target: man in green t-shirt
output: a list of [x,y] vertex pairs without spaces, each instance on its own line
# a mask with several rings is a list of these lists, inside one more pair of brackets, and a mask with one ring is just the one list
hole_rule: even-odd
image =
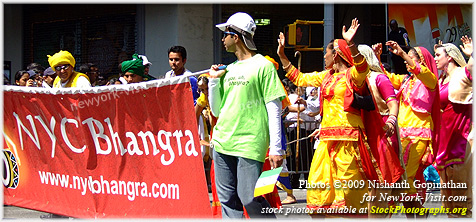
[[224,32],[222,41],[227,51],[235,54],[238,59],[223,70],[219,70],[217,65],[211,66],[209,88],[209,99],[212,112],[218,119],[213,131],[211,144],[214,149],[213,156],[215,163],[215,178],[218,197],[222,207],[222,214],[224,218],[243,218],[243,205],[251,218],[260,217],[276,217],[273,213],[261,214],[262,208],[269,207],[269,203],[262,197],[253,198],[255,185],[261,172],[268,148],[270,148],[269,157],[272,169],[281,166],[284,152],[281,148],[281,126],[280,122],[281,100],[285,97],[285,93],[273,64],[261,55],[255,52],[256,48],[253,39],[256,26],[252,17],[246,13],[238,12],[233,15],[224,23],[215,26]]

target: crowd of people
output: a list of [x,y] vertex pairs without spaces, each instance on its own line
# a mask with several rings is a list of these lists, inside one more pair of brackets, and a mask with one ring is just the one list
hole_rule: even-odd
[[[323,188],[308,188],[307,206],[317,212],[323,208],[353,207],[358,209],[378,205],[389,208],[392,203],[384,201],[366,203],[361,201],[366,192],[378,197],[378,193],[399,194],[416,198],[399,199],[406,209],[419,209],[405,213],[408,218],[429,216],[422,206],[427,191],[418,185],[424,182],[423,172],[428,165],[435,165],[441,177],[441,183],[458,183],[466,188],[441,187],[441,191],[446,197],[460,195],[466,197],[466,201],[441,201],[449,217],[471,217],[472,189],[471,167],[472,121],[472,92],[472,40],[466,36],[462,37],[461,51],[452,43],[435,44],[435,57],[425,47],[412,47],[406,53],[398,43],[392,40],[385,43],[393,55],[400,57],[405,61],[406,69],[404,73],[391,73],[384,69],[380,59],[383,44],[376,44],[372,46],[356,46],[352,39],[360,25],[355,18],[347,31],[343,27],[342,38],[330,42],[326,48],[325,59],[326,70],[321,72],[302,73],[291,64],[284,53],[284,35],[280,34],[278,54],[289,79],[299,86],[308,86],[321,87],[321,126],[319,130],[319,142],[312,161],[308,179],[308,183],[331,185]],[[409,185],[402,188],[391,185],[383,189],[370,183],[357,189],[334,187],[335,181],[375,181],[386,184],[394,184],[403,181]],[[370,212],[360,216],[385,217],[390,214],[372,215]],[[466,209],[462,214],[454,209]],[[469,59],[467,63],[461,52],[465,54]],[[376,114],[382,118],[371,118]],[[454,173],[456,168],[460,173]]]
[[[252,17],[242,12],[231,15],[226,23],[216,25],[223,33],[222,42],[226,51],[235,55],[237,60],[222,70],[222,64],[211,65],[210,72],[197,77],[189,76],[200,134],[203,160],[211,168],[207,180],[213,199],[214,214],[226,218],[258,217],[275,218],[274,213],[263,213],[262,208],[297,202],[291,190],[298,187],[300,174],[288,171],[302,172],[307,184],[307,207],[313,217],[326,216],[326,209],[355,208],[358,213],[339,215],[346,217],[390,217],[391,213],[374,214],[360,209],[374,207],[391,208],[400,202],[405,208],[418,209],[424,213],[406,212],[407,218],[424,217],[428,215],[422,204],[427,190],[418,185],[425,182],[423,172],[430,165],[437,169],[442,183],[463,183],[466,188],[440,188],[444,196],[467,196],[466,201],[442,201],[444,207],[449,209],[447,217],[472,217],[472,84],[473,46],[471,37],[462,36],[460,49],[452,43],[439,43],[434,46],[434,55],[422,46],[410,47],[406,32],[393,19],[390,23],[393,40],[368,46],[355,44],[354,39],[360,25],[358,19],[353,19],[350,28],[342,27],[342,39],[334,39],[324,48],[325,71],[303,73],[291,63],[284,52],[285,36],[279,33],[277,54],[287,79],[280,80],[277,74],[280,65],[271,58],[257,53],[253,37],[257,28]],[[135,83],[155,79],[148,74],[150,63],[144,55],[133,54],[133,59],[120,63],[121,76],[106,83],[99,81],[98,66],[90,63],[82,65],[79,72],[75,71],[75,60],[69,52],[61,51],[48,58],[50,67],[46,69],[35,63],[15,74],[16,85],[31,87],[89,87],[102,85]],[[286,199],[277,202],[268,196],[253,197],[256,182],[265,165],[271,168],[285,167],[277,185],[288,193]],[[181,46],[173,46],[168,50],[170,69],[165,78],[191,74],[184,66],[187,60],[186,49]],[[397,73],[392,73],[380,59],[384,45],[388,47],[394,62],[403,61],[404,69],[392,69]],[[403,198],[397,201],[362,201],[364,196],[378,197],[383,193],[416,198]],[[336,187],[336,182],[343,184],[360,184],[359,187]],[[453,212],[457,208],[466,208],[465,214]],[[307,139],[295,142],[300,138],[315,138],[314,145]],[[299,166],[295,157],[299,153],[302,157]],[[403,187],[392,186],[400,183],[409,184]],[[374,184],[392,184],[381,187]]]
[[[24,69],[17,71],[15,75],[15,85],[30,87],[57,88],[80,87],[88,87],[105,86],[119,84],[126,84],[135,83],[157,79],[149,74],[149,69],[152,64],[145,55],[133,54],[131,60],[127,60],[120,63],[118,67],[120,71],[117,75],[113,75],[108,78],[100,72],[97,64],[93,63],[88,63],[82,64],[77,70],[75,57],[68,51],[61,50],[52,56],[48,54],[48,64],[50,67],[46,68],[41,64],[34,62],[30,64]],[[169,63],[171,70],[167,72],[163,78],[168,78],[191,73],[185,66],[187,55],[186,49],[182,46],[172,46],[168,51],[169,59]],[[192,85],[194,100],[198,99],[197,79],[193,76],[189,78]]]

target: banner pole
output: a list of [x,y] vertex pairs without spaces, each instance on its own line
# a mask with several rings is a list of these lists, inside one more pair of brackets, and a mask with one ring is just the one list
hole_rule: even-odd
[[[181,75],[181,77],[185,77],[196,76],[206,73],[210,72],[211,69],[205,69],[207,70],[203,70],[199,71],[184,75]],[[223,70],[226,69],[227,65],[223,65],[218,67],[219,70]]]
[[[300,137],[300,122],[301,124],[300,117],[300,105],[298,102],[297,119],[297,133],[296,137],[298,141],[299,141]],[[299,146],[300,142],[298,142],[296,144],[296,169],[296,173],[298,172],[299,164]],[[298,67],[299,73],[301,70],[301,59],[302,57],[300,51],[296,51],[295,53],[295,57],[299,56],[298,61]],[[297,91],[298,97],[301,97],[301,88],[302,87],[298,86]]]

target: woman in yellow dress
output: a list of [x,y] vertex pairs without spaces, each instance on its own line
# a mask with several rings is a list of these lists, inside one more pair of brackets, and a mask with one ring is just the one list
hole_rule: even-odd
[[365,81],[369,70],[366,60],[359,52],[353,41],[354,36],[359,26],[358,19],[353,19],[350,28],[346,31],[344,26],[342,32],[343,39],[337,39],[328,44],[324,58],[326,70],[321,72],[302,73],[292,65],[284,53],[285,38],[281,32],[277,52],[286,73],[286,77],[299,86],[306,86],[321,87],[321,112],[322,120],[319,138],[320,142],[314,154],[309,174],[307,188],[307,206],[310,216],[335,215],[367,217],[366,213],[359,214],[359,209],[367,207],[367,201],[362,201],[364,196],[368,191],[367,180],[380,180],[381,176],[374,159],[366,142],[366,136],[364,132],[364,122],[361,116],[361,110],[352,106],[354,92],[361,95],[367,90]]
[[[405,208],[424,208],[420,202],[424,202],[426,193],[425,190],[418,191],[414,185],[415,184],[424,182],[423,171],[426,167],[434,162],[434,156],[437,150],[436,135],[439,128],[439,90],[437,76],[437,70],[434,58],[428,50],[423,47],[413,47],[407,55],[395,41],[389,41],[385,44],[390,47],[391,52],[402,57],[405,61],[410,75],[400,75],[392,73],[386,73],[395,89],[399,90],[397,96],[400,106],[397,120],[400,131],[403,158],[407,177],[407,181],[409,188],[402,191],[407,197],[401,200]],[[426,215],[424,215],[407,213],[407,218],[422,217]]]

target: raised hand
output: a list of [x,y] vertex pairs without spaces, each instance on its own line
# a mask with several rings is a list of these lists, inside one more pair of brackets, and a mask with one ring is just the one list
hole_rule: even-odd
[[278,43],[277,54],[280,59],[281,62],[283,66],[284,71],[286,72],[288,71],[287,69],[291,64],[289,60],[285,54],[284,51],[285,41],[285,37],[283,33],[281,32],[280,31],[279,38],[277,39]]
[[278,56],[282,56],[285,55],[284,52],[285,41],[285,37],[283,33],[281,32],[280,31],[279,37],[277,41],[278,41],[278,45],[277,52]]
[[388,41],[387,40],[386,45],[390,47],[389,51],[390,51],[394,54],[399,56],[402,57],[402,58],[408,66],[407,65],[407,69],[408,71],[410,67],[414,67],[416,61],[413,61],[411,57],[404,51],[402,49],[398,43],[394,41]]
[[360,25],[358,22],[358,21],[355,17],[352,21],[352,23],[349,29],[346,32],[346,29],[345,25],[343,26],[342,31],[342,35],[344,39],[348,43],[352,42],[354,36],[357,30]]
[[387,41],[385,45],[390,47],[389,51],[390,51],[394,54],[399,56],[403,56],[402,55],[404,51],[401,48],[397,42],[393,41]]
[[461,40],[463,44],[464,45],[460,45],[461,50],[465,55],[469,57],[472,54],[473,50],[472,39],[466,35],[462,37],[461,36]]
[[382,43],[378,43],[373,45],[372,44],[372,48],[375,54],[379,61],[380,61],[380,57],[382,53]]
[[434,50],[436,53],[436,48],[438,45],[442,45],[443,43],[441,39],[439,39],[437,44],[434,45]]

